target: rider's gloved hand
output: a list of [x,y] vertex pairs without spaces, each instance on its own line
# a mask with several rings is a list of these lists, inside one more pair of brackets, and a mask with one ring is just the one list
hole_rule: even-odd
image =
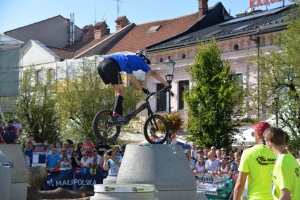
[[142,90],[145,94],[149,95],[150,93],[148,89],[144,88],[142,88]]
[[170,84],[169,86],[165,87],[164,90],[166,92],[170,91],[172,87]]

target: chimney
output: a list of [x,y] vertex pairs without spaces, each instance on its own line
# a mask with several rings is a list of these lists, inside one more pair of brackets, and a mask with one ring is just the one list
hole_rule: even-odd
[[199,17],[200,19],[204,14],[205,16],[205,14],[208,10],[208,0],[198,0]]
[[101,22],[100,22],[94,25],[94,39],[98,39],[110,33],[108,26],[105,21]]
[[122,16],[122,17],[117,18],[117,20],[115,20],[116,24],[116,31],[118,31],[128,25],[129,23],[128,18],[127,20],[126,16]]
[[82,29],[83,33],[83,41],[87,41],[87,40],[95,38],[94,37],[94,29],[93,25],[88,25],[86,26]]

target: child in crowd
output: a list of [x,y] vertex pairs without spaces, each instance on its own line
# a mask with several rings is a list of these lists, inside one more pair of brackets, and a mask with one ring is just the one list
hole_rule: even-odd
[[63,157],[61,162],[60,163],[60,168],[69,168],[69,162],[67,157],[65,157],[67,156]]

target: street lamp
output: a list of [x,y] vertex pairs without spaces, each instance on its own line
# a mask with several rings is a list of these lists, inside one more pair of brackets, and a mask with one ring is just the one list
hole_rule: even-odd
[[[170,59],[170,55],[169,55],[167,60],[162,64],[164,64],[166,81],[170,84],[171,84],[173,77],[175,62]],[[168,113],[171,114],[171,90],[169,90],[168,101]]]

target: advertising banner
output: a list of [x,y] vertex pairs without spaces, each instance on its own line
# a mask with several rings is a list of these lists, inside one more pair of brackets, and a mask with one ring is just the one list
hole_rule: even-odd
[[103,183],[103,179],[107,177],[107,171],[106,171],[101,168],[94,170],[96,169],[90,168],[72,168],[74,169],[63,170],[56,172],[48,173],[48,176],[42,188],[44,190],[53,190],[59,187],[70,190],[76,190],[83,186],[90,187],[88,188],[94,189],[94,185],[97,184],[101,184]]

